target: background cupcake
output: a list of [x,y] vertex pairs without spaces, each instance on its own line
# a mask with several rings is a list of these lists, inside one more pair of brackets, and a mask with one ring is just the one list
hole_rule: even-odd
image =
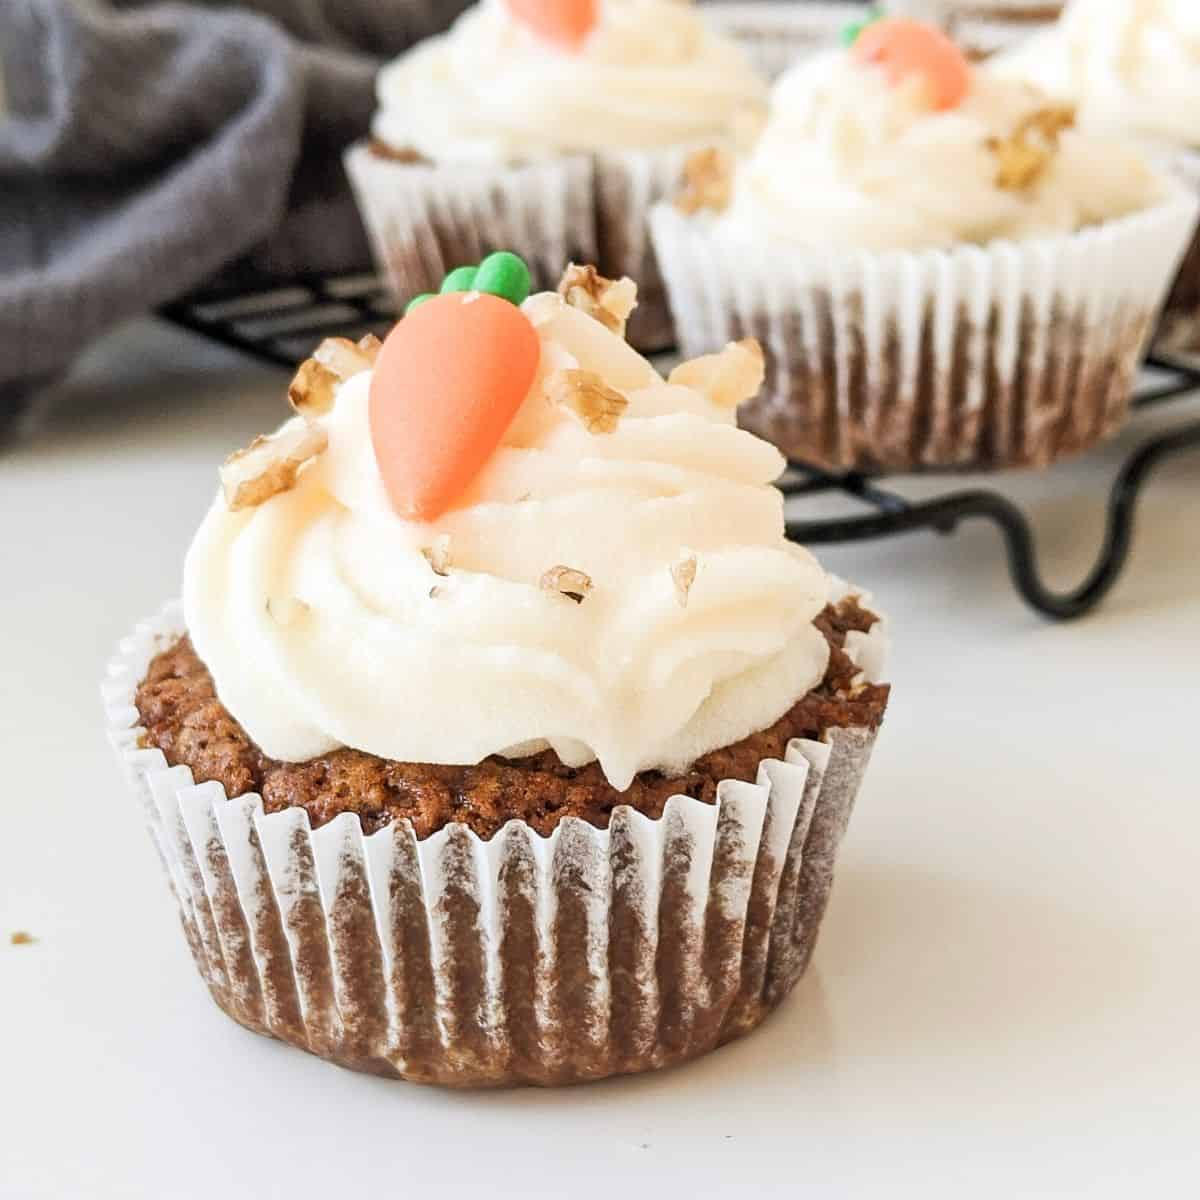
[[735,41],[743,48],[756,68],[769,80],[774,80],[798,60],[837,43],[848,23],[866,18],[870,6],[838,0],[782,0],[775,2],[760,0],[735,0],[731,2],[704,3],[703,14],[710,25]]
[[[1050,94],[1076,106],[1081,127],[1107,135],[1137,139],[1152,153],[1168,161],[1196,190],[1200,192],[1200,5],[1184,0],[1145,4],[1129,0],[1074,0],[1058,25],[1003,56],[996,67],[1018,78],[1030,80]],[[1170,350],[1200,352],[1200,240],[1193,241],[1165,308],[1159,339]]]
[[328,340],[301,369],[288,393],[299,415],[225,464],[221,491],[187,555],[183,599],[124,643],[106,690],[114,743],[141,797],[177,896],[195,960],[216,1001],[239,1023],[355,1069],[451,1084],[558,1083],[660,1067],[704,1052],[754,1027],[788,992],[808,963],[828,895],[836,851],[889,694],[871,682],[882,664],[882,626],[867,600],[829,578],[807,552],[785,541],[779,451],[735,427],[735,405],[761,382],[761,357],[747,344],[680,366],[667,382],[622,339],[632,288],[575,268],[557,292],[524,298],[515,275],[485,263],[467,286],[497,280],[500,290],[448,293],[416,305],[382,345]]
[[1054,22],[1063,10],[1063,4],[1058,0],[886,0],[877,7],[889,15],[909,16],[939,24],[972,56],[985,57],[1021,41],[1028,36]]
[[742,413],[744,423],[800,459],[837,467],[900,469],[912,467],[1042,465],[1092,444],[1119,426],[1127,412],[1132,380],[1170,279],[1195,222],[1196,202],[1127,145],[1097,139],[1075,128],[1073,112],[1033,89],[969,63],[941,33],[917,22],[886,20],[868,26],[849,50],[831,51],[796,68],[776,85],[770,122],[754,153],[734,170],[711,156],[676,205],[655,211],[655,237],[685,353],[749,334],[760,339],[768,355],[767,387]]
[[370,142],[351,148],[346,163],[377,255],[400,296],[431,290],[448,270],[510,246],[529,260],[539,286],[553,286],[564,261],[595,262],[608,274],[638,279],[643,297],[629,334],[635,345],[656,349],[671,342],[670,321],[647,230],[648,208],[670,190],[686,155],[700,142],[729,138],[762,113],[766,87],[736,45],[709,30],[699,9],[669,0],[587,0],[532,3],[483,0],[442,37],[432,38],[383,69],[378,80],[379,105]]

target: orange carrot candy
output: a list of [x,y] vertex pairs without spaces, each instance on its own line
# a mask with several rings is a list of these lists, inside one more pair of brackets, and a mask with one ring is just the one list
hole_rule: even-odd
[[507,6],[513,17],[541,38],[569,51],[576,51],[598,23],[599,0],[507,0]]
[[851,53],[857,61],[881,65],[893,87],[916,75],[924,80],[934,109],[945,110],[958,107],[970,89],[971,66],[963,51],[939,29],[923,22],[907,18],[886,18],[865,23],[852,41]]
[[403,518],[434,521],[464,492],[494,452],[527,395],[537,373],[541,350],[538,334],[519,306],[530,293],[530,274],[524,262],[515,255],[503,251],[488,257],[476,268],[460,267],[445,278],[440,295],[419,295],[409,304],[404,317],[388,334],[377,357],[369,395],[369,423],[377,464],[393,507]]

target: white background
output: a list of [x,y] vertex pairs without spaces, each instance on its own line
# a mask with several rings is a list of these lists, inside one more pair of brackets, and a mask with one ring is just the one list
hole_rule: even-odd
[[[1102,611],[1078,624],[1053,627],[1027,612],[1009,585],[997,534],[979,525],[948,541],[928,534],[823,552],[827,564],[871,588],[895,620],[894,703],[848,837],[814,968],[784,1008],[759,1033],[688,1068],[564,1091],[456,1094],[353,1075],[239,1029],[213,1006],[192,968],[159,865],[103,740],[97,681],[114,642],[177,590],[183,550],[213,492],[219,458],[283,417],[286,376],[145,323],[121,332],[47,401],[37,432],[0,455],[0,1197],[242,1198],[379,1195],[846,1197],[1194,1197],[1200,1184],[1200,453],[1180,457],[1153,479],[1130,569]],[[1097,548],[1104,493],[1122,454],[1150,431],[1200,414],[1197,402],[1147,417],[1108,449],[1042,477],[1012,478],[1005,486],[1035,511],[1047,569],[1073,584]],[[8,945],[17,928],[37,936],[34,946]]]

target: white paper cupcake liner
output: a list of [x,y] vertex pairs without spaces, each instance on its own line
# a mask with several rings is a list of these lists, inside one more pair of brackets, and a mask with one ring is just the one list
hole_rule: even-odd
[[1056,21],[1064,5],[1053,0],[1008,3],[979,0],[973,4],[957,0],[885,0],[881,8],[890,15],[910,16],[942,25],[956,42],[974,56],[985,57],[1011,46],[1022,39],[1050,26]]
[[697,149],[715,144],[711,141],[656,150],[608,152],[597,155],[594,161],[596,189],[596,220],[600,249],[599,270],[613,279],[627,276],[638,285],[638,305],[629,319],[627,337],[631,344],[644,351],[659,351],[674,345],[675,335],[665,288],[654,251],[650,230],[650,214],[654,207],[674,195],[680,187],[686,160]]
[[527,259],[538,290],[555,288],[568,262],[593,264],[608,277],[630,276],[639,286],[639,304],[630,321],[627,337],[636,348],[647,351],[663,349],[675,340],[668,307],[647,227],[650,208],[677,190],[684,160],[694,147],[575,156],[518,166],[411,163],[382,157],[364,143],[349,148],[345,161],[377,262],[401,303],[422,292],[436,291],[446,273],[498,249],[509,249]]
[[[1200,228],[1192,238],[1167,299],[1155,337],[1156,347],[1171,354],[1193,356],[1200,355]],[[1200,197],[1200,151],[1181,151],[1171,158],[1170,167],[1187,187]]]
[[834,860],[875,736],[869,729],[834,730],[824,743],[795,741],[782,761],[763,761],[755,785],[730,779],[720,784],[716,805],[675,796],[657,821],[618,806],[606,831],[569,817],[547,838],[514,820],[488,842],[457,824],[418,842],[406,820],[364,837],[357,817],[346,813],[314,831],[303,808],[266,815],[256,794],[229,798],[219,783],[196,784],[188,767],[169,767],[160,750],[143,748],[134,695],[151,659],[184,631],[179,606],[173,604],[122,642],[104,689],[111,741],[142,805],[172,886],[196,964],[218,1005],[239,1023],[356,1070],[452,1085],[555,1084],[657,1068],[698,1055],[755,1027],[795,984],[809,961],[831,886]]
[[767,3],[762,0],[745,0],[741,2],[704,4],[703,11],[706,21],[714,28],[740,45],[759,72],[772,81],[798,60],[809,54],[836,44],[846,26],[865,17],[869,9],[867,4],[820,0]]
[[509,249],[525,258],[539,288],[554,287],[569,261],[595,261],[599,249],[595,225],[593,164],[587,156],[574,156],[548,162],[501,168],[404,162],[382,157],[360,142],[346,151],[345,162],[377,262],[401,302],[421,293],[438,290],[445,275],[456,267],[477,262],[495,249]]
[[1068,235],[939,251],[874,253],[812,250],[734,235],[709,213],[691,218],[664,204],[652,214],[653,232],[684,355],[691,358],[748,335],[760,339],[767,356],[767,380],[761,394],[738,410],[741,423],[798,459],[836,468],[899,470],[922,467],[1042,466],[1087,447],[1116,431],[1126,418],[1137,367],[1197,218],[1197,196],[1175,187],[1169,199],[1151,210]]

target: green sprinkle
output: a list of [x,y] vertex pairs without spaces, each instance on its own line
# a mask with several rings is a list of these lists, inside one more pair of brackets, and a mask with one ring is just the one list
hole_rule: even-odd
[[457,268],[446,275],[441,285],[440,292],[442,294],[465,292],[474,290],[478,267],[468,265]]
[[405,316],[424,303],[435,298],[433,293],[423,293],[412,298],[408,303],[405,309]]
[[500,251],[487,256],[480,265],[474,279],[474,289],[501,297],[518,306],[529,296],[532,282],[529,269],[523,259],[509,251]]
[[873,8],[868,10],[864,18],[847,24],[842,31],[841,38],[842,44],[847,47],[853,46],[863,31],[870,25],[882,19],[883,14],[880,10]]

